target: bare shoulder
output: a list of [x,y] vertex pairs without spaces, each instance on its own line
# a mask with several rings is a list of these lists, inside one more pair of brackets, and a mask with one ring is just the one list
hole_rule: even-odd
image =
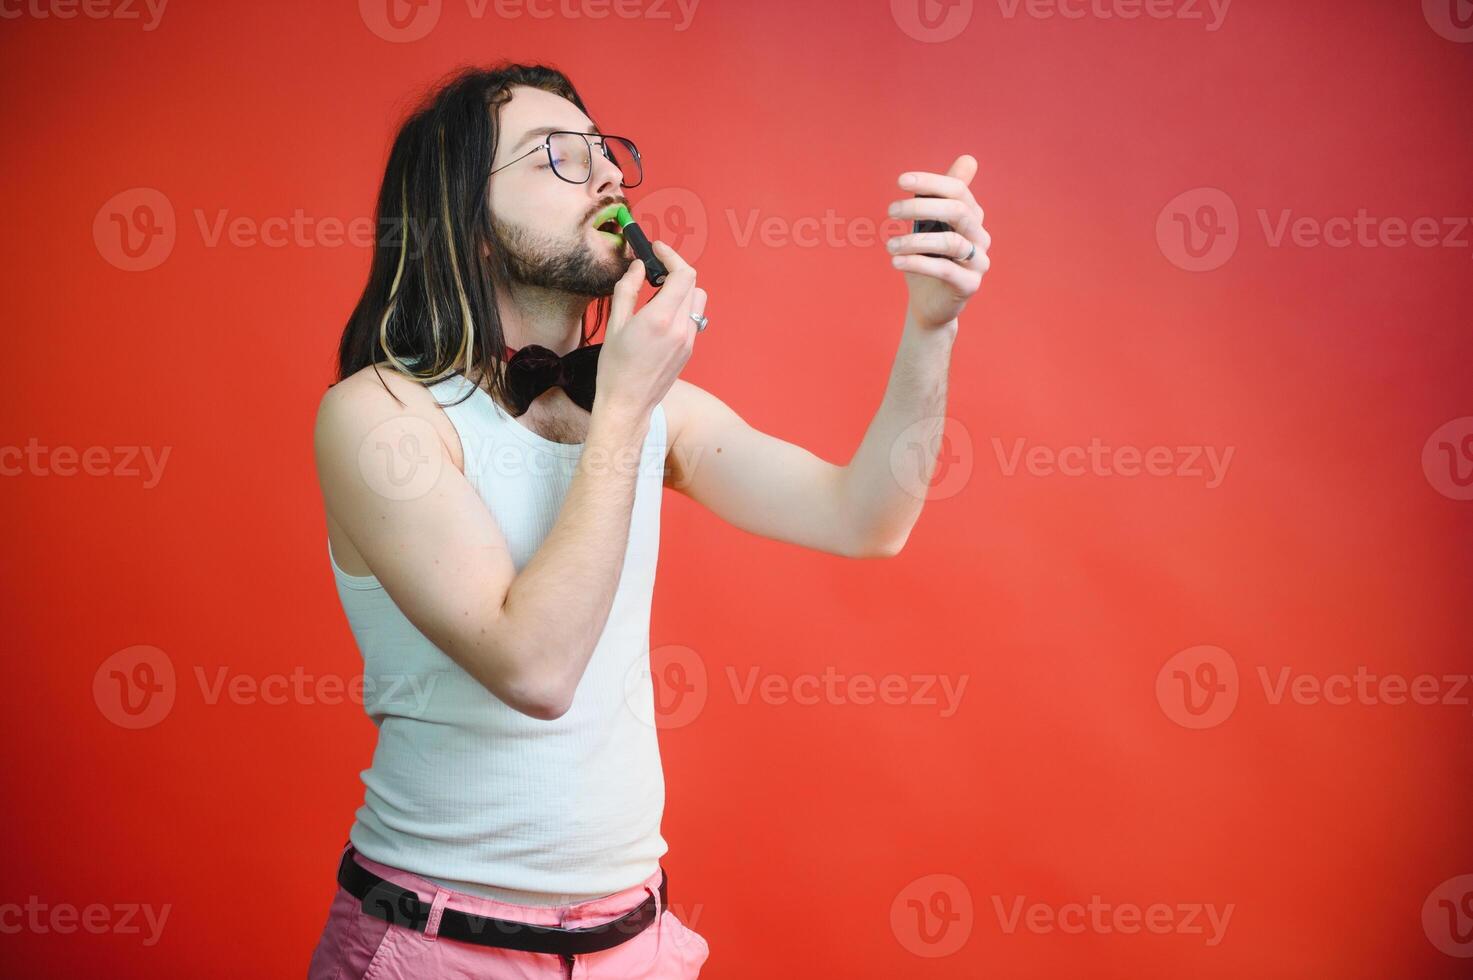
[[386,425],[404,428],[410,432],[435,432],[447,457],[462,471],[463,463],[460,441],[453,425],[433,395],[424,384],[399,372],[390,365],[380,364],[365,367],[327,389],[319,403],[314,436],[320,461],[326,449],[354,452],[375,431]]
[[673,447],[692,422],[699,419],[712,419],[732,414],[732,410],[718,397],[700,386],[681,378],[676,378],[662,403],[666,410],[667,446]]

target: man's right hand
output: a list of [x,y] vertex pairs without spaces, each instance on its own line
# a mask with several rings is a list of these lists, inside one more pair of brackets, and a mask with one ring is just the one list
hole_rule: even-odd
[[703,313],[708,294],[696,286],[697,272],[670,245],[658,240],[651,244],[670,274],[657,294],[636,313],[634,307],[640,287],[645,279],[645,265],[637,258],[615,286],[607,329],[599,361],[594,411],[600,411],[600,406],[644,420],[664,398],[690,357],[697,330],[691,315]]

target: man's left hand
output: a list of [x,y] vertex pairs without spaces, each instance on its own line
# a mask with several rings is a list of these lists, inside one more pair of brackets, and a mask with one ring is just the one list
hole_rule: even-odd
[[[921,327],[938,327],[954,321],[977,290],[990,265],[988,254],[991,239],[983,224],[984,212],[968,188],[979,167],[974,157],[965,154],[957,158],[946,174],[913,171],[900,174],[898,185],[910,193],[930,196],[905,198],[892,203],[888,212],[892,218],[943,221],[954,230],[947,232],[896,235],[887,241],[887,248],[894,259],[894,265],[904,273],[909,294],[909,314]],[[938,259],[922,253],[950,256]]]

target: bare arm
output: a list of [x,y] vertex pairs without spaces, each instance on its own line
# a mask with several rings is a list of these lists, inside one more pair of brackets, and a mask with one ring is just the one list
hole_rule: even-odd
[[936,463],[944,421],[947,381],[951,352],[958,326],[956,321],[940,327],[920,327],[907,315],[902,337],[882,402],[846,470],[842,507],[861,540],[872,542],[884,554],[896,554],[903,546],[919,516]]
[[536,553],[513,582],[504,605],[504,615],[514,627],[525,668],[553,693],[553,718],[566,711],[607,621],[620,577],[627,546],[644,439],[650,422],[598,411],[595,405],[585,446],[556,523]]
[[922,509],[936,465],[945,421],[946,382],[959,316],[988,269],[991,237],[983,225],[983,211],[967,187],[978,171],[976,158],[963,154],[944,175],[917,171],[900,175],[896,184],[915,195],[891,203],[891,217],[943,222],[951,231],[898,234],[887,241],[893,264],[905,277],[909,297],[903,332],[882,403],[848,465],[838,467],[797,446],[754,429],[715,396],[684,382],[671,389],[672,429],[668,486],[694,499],[734,525],[763,536],[850,557],[887,557],[900,552]]
[[[595,405],[585,449],[556,523],[539,550],[518,575],[492,513],[456,465],[431,420],[440,410],[427,390],[387,369],[383,375],[404,405],[396,403],[371,371],[348,379],[328,391],[319,407],[314,442],[324,504],[401,611],[429,640],[507,705],[534,718],[553,719],[564,713],[607,620],[626,548],[638,468],[627,459],[638,460],[650,417]],[[407,447],[420,457],[425,470],[401,485],[385,482],[378,467],[384,449],[392,455]]]
[[[692,498],[734,526],[764,537],[851,558],[889,557],[899,552],[919,515],[924,497],[918,469],[924,465],[927,483],[936,458],[936,426],[921,421],[944,413],[947,371],[957,324],[935,329],[920,329],[908,317],[883,400],[851,462],[844,467],[824,460],[803,448],[754,428],[716,396],[684,380],[676,381],[667,402],[674,425],[666,485]],[[900,464],[892,469],[892,446]]]

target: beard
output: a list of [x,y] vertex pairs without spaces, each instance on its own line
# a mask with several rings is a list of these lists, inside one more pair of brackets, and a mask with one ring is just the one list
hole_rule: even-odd
[[534,234],[523,227],[505,224],[493,219],[493,227],[505,255],[508,273],[516,283],[593,298],[611,296],[617,283],[632,263],[617,250],[605,257],[582,237],[569,241],[551,240]]

